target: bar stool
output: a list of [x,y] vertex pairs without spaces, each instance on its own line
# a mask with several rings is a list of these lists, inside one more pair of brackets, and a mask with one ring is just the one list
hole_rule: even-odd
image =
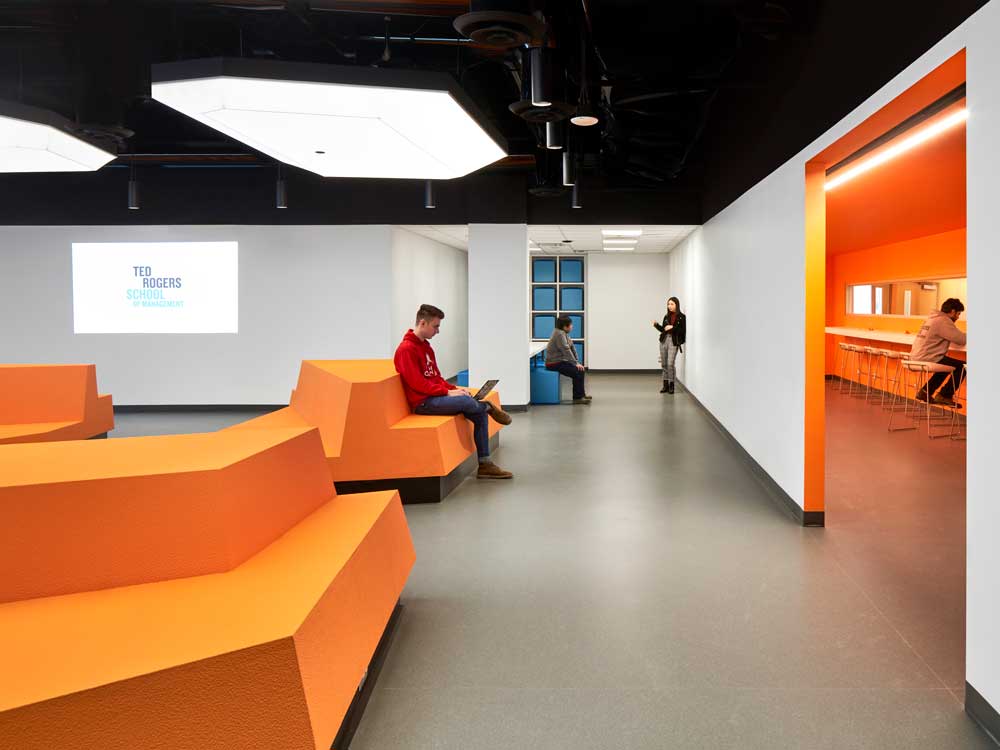
[[[845,381],[847,384],[847,395],[853,395],[857,386],[859,390],[861,386],[860,379],[861,374],[860,363],[862,352],[861,347],[853,344],[841,343],[839,345],[843,353],[841,363],[840,376],[841,380],[840,387],[838,392],[843,393]],[[859,379],[856,386],[855,381],[846,379],[845,374],[852,371]],[[853,367],[850,366],[853,357]]]
[[[920,410],[918,404],[914,410],[914,417],[918,420],[922,418],[926,418],[927,434],[928,438],[932,439],[951,436],[951,429],[948,433],[940,434],[933,434],[931,429],[932,417],[932,395],[927,390],[927,385],[931,376],[936,373],[947,373],[946,381],[954,378],[954,367],[940,363],[912,360],[904,360],[903,364],[907,381],[911,375],[914,379],[912,384],[918,391],[922,388],[926,391],[926,400],[924,404],[924,417],[920,417]],[[916,429],[916,423],[912,427],[892,428],[893,413],[890,413],[889,430],[892,431],[910,429]],[[954,420],[942,414],[943,415],[933,418],[938,421]],[[909,387],[910,383],[906,382],[905,387]],[[942,411],[939,407],[935,407]]]
[[[966,440],[966,434],[962,432],[963,423],[959,410],[955,408],[952,415],[952,426],[950,438],[957,441]],[[957,401],[961,401],[967,410],[967,396],[959,396],[960,391],[967,379],[967,364],[963,364],[959,373],[957,382],[955,388],[955,394],[953,398]]]
[[[883,356],[884,370],[883,382],[886,387],[882,392],[881,409],[896,409],[896,396],[901,390],[905,372],[902,362],[908,360],[910,356],[908,352],[886,349],[879,350]],[[888,399],[889,405],[885,406]]]
[[883,350],[876,347],[866,346],[861,349],[866,356],[867,376],[867,382],[865,391],[865,399],[866,403],[869,401],[872,391],[876,386],[876,382],[885,378],[879,374],[883,354]]

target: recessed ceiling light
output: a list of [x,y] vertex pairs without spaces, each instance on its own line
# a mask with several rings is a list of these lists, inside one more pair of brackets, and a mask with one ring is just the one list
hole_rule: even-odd
[[605,245],[626,245],[633,246],[638,243],[638,239],[605,239],[604,242]]
[[94,145],[72,132],[72,123],[54,112],[7,101],[0,101],[0,172],[11,173],[46,172],[95,171],[114,159],[116,155]]
[[437,72],[229,58],[218,58],[153,65],[152,98],[278,160],[328,177],[451,179],[473,172],[506,156],[504,142],[450,75]]
[[630,247],[610,246],[604,245],[604,252],[632,252],[636,249],[634,247]]
[[602,229],[602,235],[605,237],[638,237],[642,235],[643,231],[642,229]]

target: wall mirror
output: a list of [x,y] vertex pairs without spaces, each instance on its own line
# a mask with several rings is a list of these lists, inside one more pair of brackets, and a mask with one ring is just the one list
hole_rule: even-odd
[[[957,298],[967,305],[967,279],[963,277],[946,279],[925,279],[877,282],[847,285],[847,314],[860,315],[874,315],[916,317],[923,318],[935,310],[948,298]],[[966,319],[966,313],[962,312],[962,319]]]

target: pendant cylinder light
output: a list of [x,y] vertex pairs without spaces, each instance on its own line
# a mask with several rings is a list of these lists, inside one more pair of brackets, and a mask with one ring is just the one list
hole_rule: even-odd
[[432,209],[436,208],[434,192],[433,181],[427,180],[425,183],[425,196],[424,205],[425,209]]
[[530,65],[531,97],[533,106],[544,107],[551,106],[552,101],[547,82],[547,71],[545,67],[545,51],[543,47],[534,47],[530,49]]
[[552,150],[557,150],[562,149],[564,145],[563,140],[564,127],[562,122],[547,122],[545,126],[546,132],[546,148]]
[[277,181],[276,179],[275,206],[278,209],[287,209],[287,186],[279,166]]
[[576,185],[576,165],[574,155],[568,151],[564,151],[562,162],[563,185],[568,187]]
[[128,184],[128,209],[133,210],[140,210],[140,195],[139,184],[134,175],[130,177]]
[[579,180],[573,185],[572,192],[572,198],[571,207],[574,209],[581,209],[582,205],[580,193],[580,189]]

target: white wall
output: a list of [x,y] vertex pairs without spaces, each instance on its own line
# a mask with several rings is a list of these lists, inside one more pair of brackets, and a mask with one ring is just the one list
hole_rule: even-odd
[[[397,335],[391,328],[391,273],[390,228],[386,226],[145,226],[141,227],[0,227],[0,362],[77,362],[96,363],[100,391],[112,393],[116,404],[286,404],[303,358],[390,358]],[[237,241],[239,245],[239,334],[229,335],[77,335],[73,334],[71,244],[75,241]]]
[[[665,312],[667,298],[676,294],[668,285],[669,256],[665,254],[592,254],[588,256],[585,329],[587,366],[592,369],[625,369],[648,370],[658,368],[658,333],[649,322],[653,319],[660,320]],[[678,357],[678,363],[686,357],[687,346],[684,353]]]
[[[1000,348],[996,334],[1000,327],[1000,307],[992,297],[991,284],[1000,274],[1000,255],[997,251],[997,239],[1000,235],[1000,213],[997,209],[1000,192],[996,183],[1000,167],[1000,49],[995,41],[1000,30],[1000,2],[993,0],[959,29],[958,37],[967,36],[967,81],[970,116],[967,126],[967,250],[969,302],[975,306],[969,333],[969,366],[973,373],[968,389],[970,407],[967,457],[967,679],[996,709],[1000,710],[1000,547],[1000,505],[997,501],[996,460],[1000,436],[1000,395],[995,384],[1000,383]],[[960,38],[951,44],[962,44]]]
[[528,348],[529,344],[529,263],[527,224],[472,224],[469,228],[469,351],[470,385],[477,385],[489,378],[500,378],[499,390],[504,405],[527,405],[530,397]]
[[[995,448],[1000,442],[1000,353],[994,332],[1000,329],[1000,305],[988,304],[988,283],[1000,274],[1000,254],[995,250],[1000,231],[997,178],[1000,168],[1000,48],[995,41],[1000,31],[1000,0],[992,1],[820,138],[693,234],[671,257],[670,287],[687,303],[691,348],[681,376],[686,384],[795,501],[803,503],[804,425],[804,163],[962,49],[966,47],[969,118],[967,133],[968,244],[967,248],[969,295],[975,318],[969,331],[971,368],[967,479],[967,680],[996,708],[1000,709],[1000,546],[1000,503],[996,501]],[[770,312],[763,321],[760,310]]]
[[687,343],[684,356],[678,357],[678,377],[785,491],[802,506],[804,477],[804,397],[777,398],[777,394],[804,394],[804,165],[787,164],[693,234],[669,255],[669,289],[680,298],[687,317]]
[[446,379],[468,368],[468,253],[394,226],[392,230],[392,321],[393,347],[414,322],[415,311],[424,303],[433,304],[446,312],[440,334],[434,338],[433,345],[440,370]]

